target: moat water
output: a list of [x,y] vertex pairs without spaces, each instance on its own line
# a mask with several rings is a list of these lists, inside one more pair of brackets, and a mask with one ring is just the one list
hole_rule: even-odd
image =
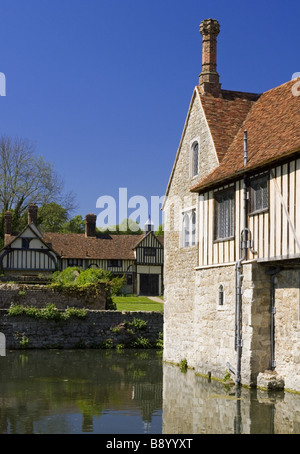
[[192,371],[183,372],[176,366],[163,363],[161,354],[152,350],[126,350],[119,352],[112,350],[22,350],[7,352],[5,357],[0,357],[0,434],[189,434],[300,434],[300,395],[286,392],[269,392],[229,387],[219,382],[198,376]]

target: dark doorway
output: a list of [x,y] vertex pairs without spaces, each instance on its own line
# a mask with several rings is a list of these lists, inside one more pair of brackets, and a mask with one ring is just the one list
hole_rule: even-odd
[[159,275],[155,274],[140,274],[140,293],[144,295],[148,295],[157,296],[159,293]]

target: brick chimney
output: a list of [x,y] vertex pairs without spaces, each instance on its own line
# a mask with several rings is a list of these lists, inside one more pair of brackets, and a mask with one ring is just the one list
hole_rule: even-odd
[[32,223],[37,226],[37,221],[38,207],[36,204],[32,203],[30,203],[28,207],[28,224],[30,224]]
[[87,214],[85,218],[85,236],[88,237],[96,237],[96,222],[97,216],[93,214]]
[[11,238],[12,230],[12,213],[9,211],[7,211],[4,216],[4,245],[8,244]]
[[202,95],[208,93],[218,97],[220,93],[221,87],[219,80],[219,75],[216,70],[217,66],[217,37],[220,30],[220,26],[217,20],[213,19],[207,19],[202,21],[200,25],[200,32],[202,36],[202,71],[199,77],[199,84]]

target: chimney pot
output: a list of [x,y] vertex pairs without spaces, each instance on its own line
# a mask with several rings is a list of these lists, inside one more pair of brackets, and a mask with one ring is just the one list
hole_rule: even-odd
[[96,237],[96,222],[97,216],[93,214],[87,214],[85,218],[85,236],[88,237]]
[[202,71],[199,77],[199,84],[202,94],[210,93],[215,96],[219,96],[221,88],[219,81],[219,75],[217,72],[217,37],[220,31],[220,26],[217,20],[213,19],[207,19],[202,21],[200,25],[200,32],[202,36]]

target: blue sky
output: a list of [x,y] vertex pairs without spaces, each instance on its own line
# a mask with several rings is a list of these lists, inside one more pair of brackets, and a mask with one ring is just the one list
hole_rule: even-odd
[[127,188],[128,199],[137,195],[145,197],[150,204],[150,197],[164,194],[180,139],[191,96],[201,70],[202,41],[198,26],[203,19],[214,18],[220,22],[221,30],[218,40],[218,70],[223,88],[251,92],[263,92],[291,79],[293,73],[300,71],[299,50],[299,28],[300,0],[254,0],[250,1],[192,0],[0,0],[0,71],[6,75],[6,96],[0,98],[0,134],[28,139],[35,143],[37,153],[53,163],[55,169],[65,182],[65,189],[76,194],[78,209],[73,214],[99,213],[96,204],[98,198],[107,195],[114,197],[118,203],[119,188]]

